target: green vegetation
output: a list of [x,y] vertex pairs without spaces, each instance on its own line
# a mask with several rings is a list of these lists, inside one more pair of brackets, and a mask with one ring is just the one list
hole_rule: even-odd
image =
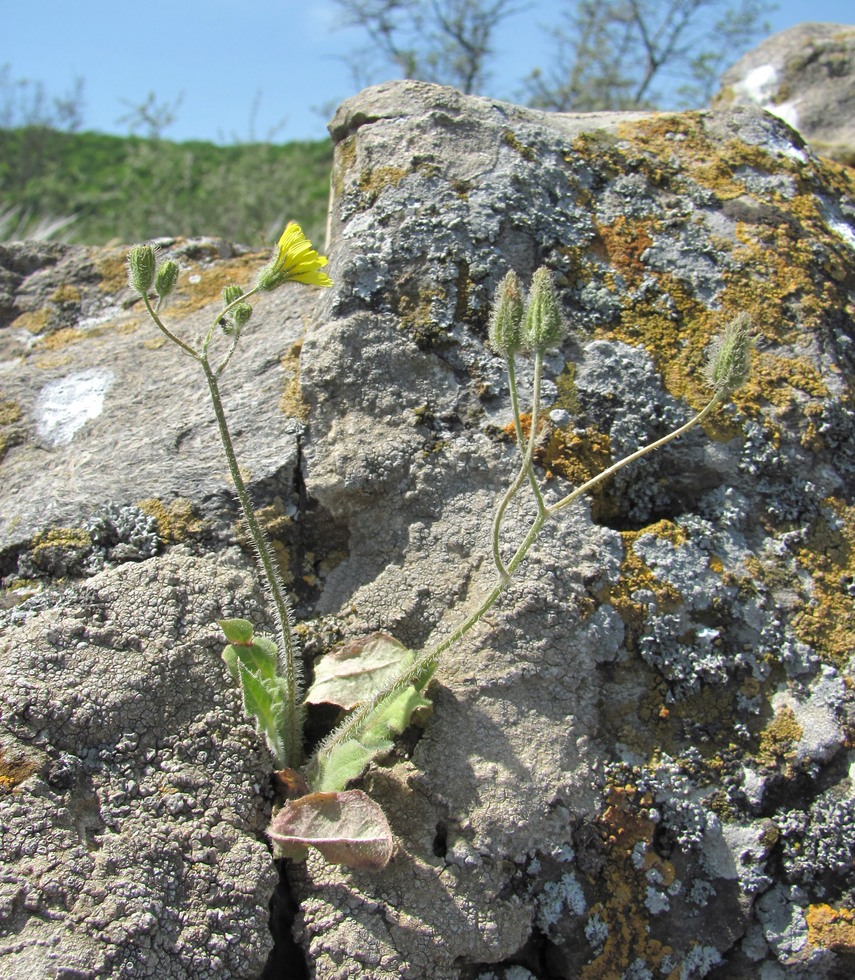
[[43,126],[28,126],[0,131],[0,212],[15,209],[24,232],[47,218],[77,216],[61,233],[65,240],[89,244],[138,241],[165,236],[216,236],[254,246],[268,244],[290,218],[298,218],[312,237],[324,238],[332,152],[331,142],[254,143],[222,146],[200,141],[177,143],[161,139],[125,138],[91,132],[69,133]]

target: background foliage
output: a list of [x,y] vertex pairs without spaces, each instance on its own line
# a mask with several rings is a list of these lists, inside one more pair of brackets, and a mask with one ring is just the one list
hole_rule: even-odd
[[323,242],[327,211],[332,150],[330,142],[255,143],[220,146],[205,142],[176,143],[162,139],[113,136],[90,132],[64,132],[45,126],[35,125],[0,130],[0,238],[26,237],[55,218],[74,216],[75,220],[61,230],[59,238],[95,245],[113,241],[126,243],[164,236],[212,235],[251,245],[268,244],[288,219],[298,220],[311,240]]

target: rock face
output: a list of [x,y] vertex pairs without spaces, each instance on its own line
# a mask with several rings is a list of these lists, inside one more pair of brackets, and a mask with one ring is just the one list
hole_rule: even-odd
[[801,133],[816,151],[851,166],[855,164],[855,26],[824,23],[803,23],[767,38],[722,75],[721,90],[713,104],[717,107],[741,105],[758,105],[779,117]]
[[[750,312],[759,336],[751,381],[705,428],[626,469],[619,479],[548,526],[501,601],[444,659],[431,688],[434,716],[359,784],[386,808],[399,848],[388,870],[374,875],[331,867],[318,857],[283,870],[300,907],[293,929],[314,978],[831,977],[850,976],[855,948],[855,810],[851,766],[855,429],[852,409],[855,212],[851,177],[813,156],[785,125],[753,107],[688,114],[548,115],[415,82],[369,88],[336,114],[330,267],[336,285],[321,297],[296,287],[263,299],[225,389],[240,457],[298,595],[308,654],[381,628],[415,649],[449,634],[494,582],[489,538],[493,507],[517,469],[506,377],[485,343],[489,298],[509,267],[526,282],[541,263],[552,268],[573,335],[549,361],[539,474],[550,501],[615,459],[685,421],[707,398],[700,371],[708,339],[738,311]],[[8,785],[2,826],[12,828],[0,963],[11,976],[122,975],[113,964],[136,962],[139,976],[256,976],[263,957],[262,910],[273,883],[258,832],[269,812],[263,752],[223,675],[213,621],[224,614],[261,618],[249,557],[235,546],[234,512],[200,385],[175,350],[162,346],[118,280],[118,252],[16,248],[3,254],[5,454],[2,465],[3,571],[8,589],[46,588],[7,612],[0,661]],[[202,330],[218,289],[261,258],[173,243],[186,268],[175,313]],[[511,510],[506,549],[521,539],[535,510],[524,493]],[[46,849],[27,851],[36,812]],[[156,901],[157,923],[140,917]]]

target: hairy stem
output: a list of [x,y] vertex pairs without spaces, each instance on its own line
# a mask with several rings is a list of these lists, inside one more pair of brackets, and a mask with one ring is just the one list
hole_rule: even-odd
[[628,455],[578,488],[551,507],[540,508],[526,536],[505,568],[506,574],[501,573],[498,580],[473,613],[447,637],[436,645],[417,655],[409,667],[398,675],[371,699],[352,713],[328,738],[318,750],[318,755],[328,755],[338,746],[350,739],[359,737],[364,723],[376,708],[411,684],[422,691],[434,674],[440,656],[473,628],[489,610],[509,584],[513,573],[526,556],[545,523],[574,500],[628,464],[675,439],[703,421],[724,398],[717,393],[704,408],[678,429]]
[[492,540],[494,561],[503,580],[509,578],[509,572],[501,557],[500,546],[501,527],[506,509],[527,477],[538,504],[538,512],[544,512],[546,507],[532,467],[532,462],[536,440],[543,358],[542,353],[536,353],[534,363],[532,410],[529,437],[526,445],[523,435],[513,353],[507,357],[509,383],[517,442],[523,457],[519,471],[500,502],[497,508],[493,523]]
[[279,635],[281,658],[280,670],[286,682],[288,698],[285,738],[286,750],[285,764],[295,769],[300,763],[302,751],[302,730],[303,712],[301,704],[302,690],[301,664],[298,645],[293,630],[294,622],[292,606],[282,586],[268,543],[255,515],[246,486],[239,469],[221,401],[216,376],[205,356],[199,358],[204,370],[216,416],[219,432],[233,482],[242,511],[273,600]]
[[144,302],[148,312],[153,321],[157,326],[166,336],[170,340],[195,360],[200,360],[200,354],[189,345],[183,341],[168,329],[161,320],[157,312],[152,306],[147,294],[141,293]]

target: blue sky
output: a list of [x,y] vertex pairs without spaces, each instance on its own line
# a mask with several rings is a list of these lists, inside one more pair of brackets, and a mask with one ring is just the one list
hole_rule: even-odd
[[[8,65],[12,79],[41,80],[48,95],[67,94],[77,76],[84,79],[84,128],[117,133],[127,133],[127,125],[117,121],[154,91],[157,101],[170,104],[180,97],[176,123],[163,134],[172,139],[243,140],[273,136],[277,141],[323,138],[330,108],[355,90],[350,69],[342,59],[363,40],[357,31],[336,28],[338,9],[328,0],[161,0],[133,3],[121,0],[0,0],[0,66]],[[536,0],[506,23],[497,41],[491,96],[512,100],[520,93],[520,80],[535,66],[549,63],[550,45],[541,28],[562,6],[560,0]],[[806,17],[804,2],[783,0],[767,18],[773,33],[806,20],[853,23],[851,0],[814,0]]]

